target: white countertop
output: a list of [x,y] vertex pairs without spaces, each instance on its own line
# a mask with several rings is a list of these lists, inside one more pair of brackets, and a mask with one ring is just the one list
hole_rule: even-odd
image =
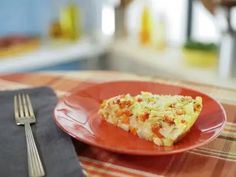
[[147,48],[142,47],[136,43],[131,41],[125,40],[120,40],[116,41],[111,46],[111,50],[113,54],[118,56],[122,61],[122,58],[129,59],[131,62],[138,63],[145,67],[154,68],[157,70],[163,71],[169,75],[172,75],[181,79],[203,83],[219,86],[222,86],[230,88],[236,88],[236,78],[230,78],[224,79],[219,77],[218,73],[216,68],[201,68],[191,67],[185,63],[180,50],[175,48],[164,50],[166,51],[159,51],[150,47],[145,47]]

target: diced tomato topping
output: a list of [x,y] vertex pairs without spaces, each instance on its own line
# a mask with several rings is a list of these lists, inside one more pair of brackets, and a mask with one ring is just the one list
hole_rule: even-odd
[[122,115],[123,113],[123,111],[121,110],[117,110],[116,112],[116,116],[118,116],[118,117]]
[[130,132],[134,135],[137,135],[137,130],[134,128],[130,128]]
[[127,102],[126,100],[126,103],[128,107],[132,105],[132,103],[129,99]]
[[117,102],[119,105],[121,109],[126,107],[127,106],[128,107],[132,105],[131,101],[129,100],[127,101],[123,101]]
[[145,120],[149,118],[149,113],[148,112],[144,112],[143,117]]
[[171,125],[175,124],[174,120],[168,116],[166,114],[164,117],[164,122],[169,123],[167,124]]
[[129,117],[127,115],[123,115],[122,119],[122,123],[128,124],[129,122]]
[[119,117],[123,115],[129,117],[133,115],[134,114],[130,111],[128,110],[122,111],[124,110],[117,110],[115,114],[116,114],[117,117]]
[[124,109],[126,105],[125,102],[121,102],[120,101],[119,106],[122,110],[123,107]]
[[156,136],[160,138],[164,138],[164,137],[160,132],[160,127],[157,125],[153,125],[152,127],[152,131]]
[[130,110],[126,110],[125,112],[124,110],[124,114],[128,116],[132,116],[133,114]]
[[149,118],[149,113],[147,112],[143,112],[145,113],[139,116],[139,120],[143,121],[143,122]]

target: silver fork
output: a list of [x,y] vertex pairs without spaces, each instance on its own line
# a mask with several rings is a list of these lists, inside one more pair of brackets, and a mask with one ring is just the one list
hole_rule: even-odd
[[29,176],[34,177],[38,177],[45,176],[45,174],[36,145],[34,139],[32,131],[30,125],[31,124],[36,122],[36,119],[34,114],[32,105],[28,94],[19,94],[15,96],[14,97],[14,108],[16,123],[18,125],[24,125],[25,127],[25,131],[27,147],[28,162],[28,166]]

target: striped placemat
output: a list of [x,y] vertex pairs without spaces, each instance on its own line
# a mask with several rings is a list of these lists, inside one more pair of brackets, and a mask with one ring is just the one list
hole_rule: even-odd
[[225,127],[220,136],[210,143],[202,147],[179,154],[164,156],[132,156],[113,153],[99,148],[83,144],[77,141],[74,143],[82,166],[89,176],[115,176],[119,177],[134,176],[169,176],[190,177],[207,176],[214,177],[218,176],[227,177],[236,177],[236,90],[213,86],[181,81],[165,80],[161,78],[155,78],[143,77],[131,74],[115,72],[97,71],[82,71],[80,72],[34,73],[28,73],[5,75],[0,75],[0,90],[11,90],[30,87],[41,86],[48,86],[54,89],[59,97],[70,94],[74,90],[78,88],[85,88],[97,83],[116,80],[145,80],[168,84],[172,84],[197,90],[205,93],[215,98],[221,102],[226,110],[227,118],[227,122]]

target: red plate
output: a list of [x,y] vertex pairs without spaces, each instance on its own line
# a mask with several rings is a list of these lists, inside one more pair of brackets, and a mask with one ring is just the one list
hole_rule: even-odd
[[[163,155],[177,153],[192,149],[203,145],[211,141],[218,136],[220,132],[223,128],[226,122],[226,117],[225,112],[220,103],[205,94],[189,89],[176,86],[151,82],[129,81],[119,81],[117,82],[109,82],[95,85],[83,90],[79,89],[75,91],[69,96],[61,100],[56,107],[54,112],[56,124],[68,134],[82,142],[116,152],[129,154],[148,155]],[[140,93],[140,91],[148,91],[154,94],[187,95],[194,97],[199,96],[203,97],[203,109],[197,121],[186,136],[172,147],[160,147],[150,142],[144,140],[108,123],[101,119],[97,113],[102,100],[121,94],[129,93],[132,95],[136,95]]]

